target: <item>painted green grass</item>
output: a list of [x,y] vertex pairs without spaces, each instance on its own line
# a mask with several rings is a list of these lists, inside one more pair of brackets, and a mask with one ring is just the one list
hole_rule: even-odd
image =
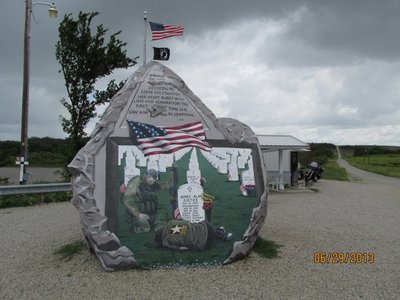
[[349,163],[355,167],[371,172],[387,176],[390,176],[400,178],[400,154],[383,154],[385,155],[379,154],[381,155],[375,155],[352,157],[347,157],[346,159]]
[[279,258],[279,248],[283,247],[283,245],[278,244],[274,241],[266,240],[260,237],[258,237],[253,247],[253,251],[254,251],[260,255],[269,259],[275,258]]
[[[219,174],[215,168],[204,158],[199,150],[197,154],[202,176],[208,180],[204,188],[204,192],[213,195],[215,198],[211,221],[216,227],[222,226],[234,235],[232,241],[225,241],[217,240],[211,248],[201,251],[176,251],[168,249],[154,249],[144,247],[144,243],[154,240],[154,232],[134,234],[129,231],[129,225],[125,221],[125,210],[120,199],[117,207],[119,216],[118,221],[118,236],[122,243],[133,251],[138,262],[143,268],[147,269],[172,266],[175,267],[187,267],[199,265],[220,265],[229,255],[232,249],[234,242],[242,239],[244,233],[247,228],[253,209],[257,204],[257,197],[245,197],[241,194],[238,182],[228,182],[226,176]],[[157,193],[159,200],[159,209],[158,214],[162,214],[167,222],[172,219],[172,214],[169,191],[160,191]],[[178,187],[186,182],[186,172],[190,157],[190,152],[177,162],[178,168]],[[170,176],[170,172],[161,174],[160,181],[165,181]]]
[[324,169],[324,173],[323,171],[322,178],[325,179],[332,180],[347,181],[348,179],[347,173],[345,169],[340,167],[337,163],[336,160],[330,160],[322,166]]

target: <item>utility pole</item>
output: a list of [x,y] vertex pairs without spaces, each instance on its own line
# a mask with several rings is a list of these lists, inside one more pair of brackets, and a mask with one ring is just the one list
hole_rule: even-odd
[[23,75],[23,81],[22,104],[21,129],[21,145],[19,161],[16,162],[20,164],[20,173],[19,184],[26,184],[26,174],[28,158],[28,123],[29,101],[29,85],[30,63],[29,59],[30,55],[30,32],[31,24],[32,0],[25,0],[25,23],[24,42],[24,46]]
[[57,17],[57,10],[54,4],[55,3],[36,2],[32,4],[32,0],[25,0],[25,19],[24,42],[24,49],[23,53],[24,57],[23,62],[23,81],[22,104],[21,127],[21,140],[20,155],[17,159],[16,164],[20,164],[20,169],[19,184],[26,184],[27,178],[28,153],[28,126],[29,104],[29,92],[30,70],[30,45],[31,25],[31,21],[32,9],[34,5],[45,5],[50,7],[48,11],[50,17]]

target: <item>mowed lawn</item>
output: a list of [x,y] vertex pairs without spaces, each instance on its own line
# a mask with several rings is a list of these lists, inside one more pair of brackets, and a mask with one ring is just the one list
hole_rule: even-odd
[[400,178],[400,154],[381,154],[379,155],[371,155],[352,157],[347,157],[345,158],[349,163],[355,167],[371,172],[383,175],[389,176],[396,177]]

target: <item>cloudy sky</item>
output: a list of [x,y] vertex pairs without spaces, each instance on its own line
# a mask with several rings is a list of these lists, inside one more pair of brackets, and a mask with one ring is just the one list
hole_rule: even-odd
[[[151,42],[148,28],[147,61],[151,60],[151,46],[171,48],[171,59],[165,64],[180,76],[194,93],[219,117],[233,117],[251,126],[257,134],[290,134],[306,142],[328,142],[338,144],[357,144],[400,145],[400,1],[396,0],[293,0],[267,1],[213,0],[191,1],[177,0],[163,1],[113,0],[57,0],[59,17],[53,20],[47,16],[47,7],[36,5],[32,22],[29,136],[65,137],[59,122],[59,114],[67,114],[60,102],[60,98],[67,97],[63,79],[57,71],[61,68],[55,58],[55,45],[58,39],[58,26],[64,15],[71,13],[76,17],[79,11],[97,11],[101,14],[95,18],[95,23],[101,23],[112,33],[122,29],[120,38],[128,43],[126,49],[130,57],[140,56],[138,65],[126,70],[118,70],[112,75],[98,82],[96,88],[103,88],[110,79],[122,80],[132,74],[143,63],[143,12],[147,9],[149,20],[161,23],[186,26],[184,36]],[[0,7],[0,140],[19,140],[21,128],[22,70],[23,64],[24,0],[1,0]],[[86,130],[90,134],[95,122],[91,122]]]

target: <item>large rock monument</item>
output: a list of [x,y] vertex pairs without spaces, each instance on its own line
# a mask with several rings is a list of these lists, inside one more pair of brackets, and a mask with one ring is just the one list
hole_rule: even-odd
[[133,268],[147,269],[228,264],[244,257],[248,254],[266,217],[268,191],[266,187],[266,172],[258,140],[250,128],[237,120],[228,118],[217,118],[187,86],[180,77],[160,63],[151,62],[138,69],[128,80],[122,89],[116,94],[92,133],[90,141],[79,152],[68,167],[73,176],[73,204],[79,209],[82,229],[90,249],[99,259],[105,271],[112,271]]

